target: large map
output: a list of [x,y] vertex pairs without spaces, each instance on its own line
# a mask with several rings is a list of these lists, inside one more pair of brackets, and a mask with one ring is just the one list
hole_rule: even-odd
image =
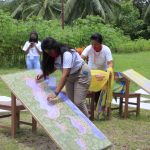
[[49,136],[57,145],[60,149],[67,150],[97,150],[104,149],[111,146],[111,143],[101,131],[81,112],[63,93],[58,94],[58,99],[52,102],[48,102],[47,99],[48,94],[54,90],[56,83],[58,79],[57,77],[57,73],[52,75],[51,77],[39,83],[35,82],[35,78],[38,72],[39,71],[25,71],[23,72],[15,73],[1,76],[2,80],[7,84],[10,89],[23,104],[41,125]]

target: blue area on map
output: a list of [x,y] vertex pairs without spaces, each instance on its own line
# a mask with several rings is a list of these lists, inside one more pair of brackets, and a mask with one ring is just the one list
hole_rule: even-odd
[[[60,92],[58,96],[59,97],[61,101],[65,102],[77,115],[81,118],[90,126],[92,131],[95,136],[96,136],[101,140],[105,140],[106,138],[104,134],[88,119],[78,108],[79,107],[76,107],[68,97],[62,92]],[[49,81],[47,82],[49,86],[49,87],[53,92],[56,88],[56,82],[55,82],[52,80],[56,77],[52,77],[54,78],[50,78],[52,79],[51,82]],[[53,81],[53,84],[50,83],[52,83]]]
[[72,110],[81,118],[90,126],[95,136],[96,136],[101,140],[102,140],[106,139],[105,135],[89,120],[75,105],[70,101],[72,100],[70,100],[62,93],[59,94],[60,99],[66,103],[68,105],[69,105]]

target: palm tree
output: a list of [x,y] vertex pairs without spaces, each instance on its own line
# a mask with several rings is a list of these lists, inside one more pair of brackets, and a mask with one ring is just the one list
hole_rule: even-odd
[[140,19],[145,19],[143,20],[147,23],[150,23],[150,0],[133,0],[133,4],[139,9],[140,15]]
[[144,21],[149,24],[150,24],[150,3],[146,9],[145,13],[144,14]]
[[83,18],[87,15],[98,15],[102,17],[107,23],[115,18],[115,14],[118,9],[119,8],[120,8],[119,2],[116,0],[79,0],[68,0],[66,4],[65,11],[65,21],[69,23],[76,19],[80,17]]
[[13,11],[12,16],[13,17],[17,17],[18,15],[18,13],[21,17],[22,18],[28,18],[33,16],[37,16],[45,19],[52,19],[57,17],[57,15],[59,15],[61,11],[60,6],[61,8],[61,4],[57,2],[55,4],[54,0],[26,0],[27,1],[23,0],[19,0],[19,4],[15,10]]

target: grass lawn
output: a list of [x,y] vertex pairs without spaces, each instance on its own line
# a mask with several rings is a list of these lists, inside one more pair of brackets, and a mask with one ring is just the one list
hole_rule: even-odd
[[[133,114],[132,113],[128,119],[120,119],[118,116],[118,112],[113,112],[111,121],[94,121],[94,123],[109,139],[114,145],[112,148],[114,150],[150,150],[150,111],[142,110],[141,109],[140,116],[137,117]],[[18,131],[16,139],[12,139],[11,137],[8,129],[4,129],[0,128],[0,150],[49,150],[47,149],[53,150],[58,149],[54,144],[49,138],[44,131],[39,125],[37,135],[33,135],[31,132],[31,128],[23,125],[19,131]],[[146,77],[150,79],[150,52],[140,52],[142,53],[128,54],[115,54],[114,57],[115,71],[124,71],[124,70],[132,68]],[[9,96],[10,95],[9,91],[2,81],[0,81],[0,95],[5,95]],[[20,69],[0,69],[0,74],[4,74],[13,72],[20,71]],[[27,112],[23,112],[21,116],[24,120],[30,120],[31,118],[30,114]],[[0,124],[6,124],[10,123],[10,119],[6,118],[8,119],[0,119]],[[131,90],[135,90],[139,88],[139,87],[134,84],[132,84]]]

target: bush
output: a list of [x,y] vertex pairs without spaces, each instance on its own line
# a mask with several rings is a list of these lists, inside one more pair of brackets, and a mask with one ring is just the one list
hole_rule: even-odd
[[36,30],[39,34],[39,39],[41,40],[47,36],[51,36],[55,38],[61,42],[65,43],[71,46],[72,47],[84,47],[90,44],[90,37],[94,32],[98,32],[102,34],[104,38],[104,44],[108,45],[114,53],[115,52],[130,52],[141,51],[149,50],[150,41],[147,41],[142,39],[135,41],[132,42],[129,37],[123,35],[123,33],[121,29],[115,28],[108,24],[104,24],[101,18],[96,16],[89,16],[88,15],[86,19],[79,19],[71,26],[65,26],[65,28],[63,31],[58,20],[52,20],[48,21],[40,19],[36,17],[34,17],[25,21],[19,21],[11,18],[10,15],[0,10],[0,45],[0,66],[11,66],[15,67],[17,66],[24,67],[25,65],[25,57],[22,50],[21,49],[27,39],[28,41],[29,34],[32,30]]
[[121,53],[130,53],[137,52],[146,51],[150,51],[150,40],[139,39],[135,41],[129,41],[125,43],[120,44],[116,47],[115,51]]

